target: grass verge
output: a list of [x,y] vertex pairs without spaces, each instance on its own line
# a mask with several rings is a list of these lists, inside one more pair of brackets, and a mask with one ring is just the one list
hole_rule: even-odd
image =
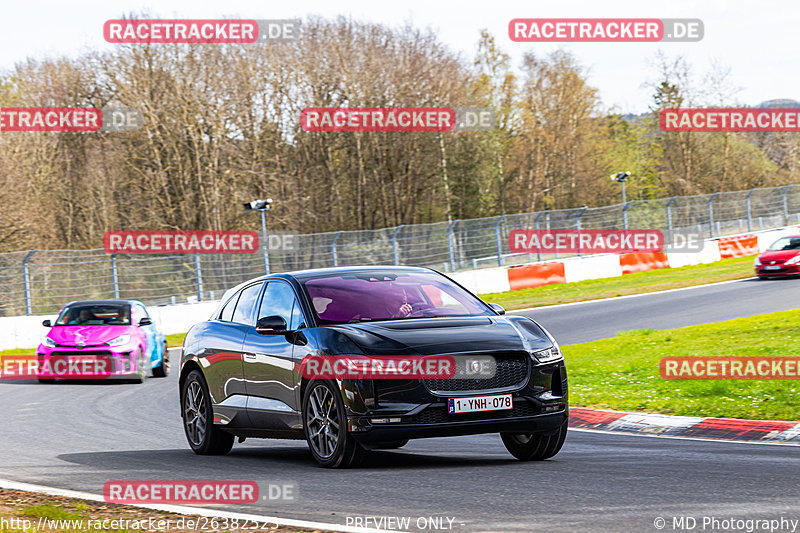
[[182,347],[186,333],[176,334],[166,335],[167,344],[169,348],[178,347]]
[[732,380],[686,381],[668,381],[660,378],[659,363],[664,356],[800,356],[800,310],[792,310],[715,323],[663,331],[643,330],[620,333],[616,337],[564,347],[570,386],[570,404],[574,406],[663,413],[677,415],[792,420],[800,420],[800,381],[783,380],[763,381]]
[[729,280],[748,278],[753,276],[753,257],[744,257],[724,260],[710,264],[655,270],[625,275],[618,277],[548,285],[534,288],[479,295],[484,301],[497,303],[509,310],[589,300],[667,290]]

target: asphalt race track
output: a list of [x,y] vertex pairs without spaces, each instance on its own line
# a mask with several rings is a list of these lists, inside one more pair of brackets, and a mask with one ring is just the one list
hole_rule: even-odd
[[[121,384],[67,384],[41,385],[28,381],[1,383],[0,478],[101,494],[105,482],[116,479],[245,479],[260,482],[297,482],[299,495],[295,502],[269,502],[228,508],[249,513],[345,524],[347,516],[412,517],[453,517],[453,531],[657,531],[653,524],[659,516],[668,520],[666,530],[672,530],[672,516],[696,517],[699,531],[702,517],[730,518],[800,519],[800,504],[795,473],[800,471],[800,447],[643,437],[570,431],[563,451],[553,459],[540,463],[519,463],[507,453],[497,435],[413,441],[402,450],[374,452],[365,466],[356,470],[332,471],[317,467],[302,441],[247,440],[225,457],[198,457],[187,447],[179,416],[176,372],[166,379],[148,379],[145,385]],[[563,344],[611,336],[620,330],[644,328],[664,329],[794,308],[800,294],[800,280],[765,282],[747,280],[686,290],[524,312],[543,322]]]

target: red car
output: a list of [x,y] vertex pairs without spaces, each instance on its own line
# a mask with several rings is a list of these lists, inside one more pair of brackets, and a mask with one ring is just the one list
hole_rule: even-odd
[[800,235],[793,235],[791,236],[783,237],[774,242],[768,249],[757,257],[754,264],[755,273],[761,280],[770,277],[800,275]]

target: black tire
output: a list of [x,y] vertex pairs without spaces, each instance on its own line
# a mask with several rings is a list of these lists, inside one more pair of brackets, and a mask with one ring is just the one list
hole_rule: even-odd
[[397,449],[401,448],[406,445],[409,441],[409,439],[403,439],[401,440],[389,441],[377,443],[370,446],[370,449],[383,450],[393,449]]
[[47,378],[39,378],[37,379],[40,384],[51,384],[55,382],[55,379]]
[[561,449],[565,440],[569,423],[565,421],[563,425],[555,433],[547,434],[523,434],[501,433],[501,437],[506,448],[516,458],[523,461],[529,461],[544,460],[555,456]]
[[213,410],[207,384],[204,378],[199,370],[192,370],[181,386],[181,409],[184,429],[189,445],[197,455],[225,455],[232,449],[234,441],[234,436],[221,430],[213,424]]
[[762,281],[770,279],[766,276],[762,276],[760,275],[759,274],[758,279]]
[[170,367],[169,356],[169,352],[166,343],[164,344],[162,360],[159,365],[153,368],[153,377],[159,378],[163,378],[168,376]]
[[303,399],[302,408],[304,431],[309,449],[319,465],[329,468],[347,468],[357,466],[363,459],[367,451],[349,434],[345,407],[341,393],[330,381],[311,381],[306,388]]
[[145,359],[143,354],[143,350],[139,349],[138,351],[137,364],[137,375],[130,380],[133,383],[138,384],[142,384],[146,381],[147,375],[147,367],[145,363]]

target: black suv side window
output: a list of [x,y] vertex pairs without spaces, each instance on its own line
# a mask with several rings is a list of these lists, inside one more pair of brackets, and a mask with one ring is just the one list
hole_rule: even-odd
[[264,293],[259,310],[258,318],[275,315],[283,318],[287,324],[287,328],[295,329],[295,325],[292,324],[292,313],[296,303],[296,298],[292,287],[287,283],[279,281],[270,281]]
[[290,326],[290,330],[296,330],[308,327],[301,307],[298,301],[295,298],[292,315],[292,320]]
[[252,325],[256,322],[253,316],[253,312],[258,296],[264,283],[257,283],[242,289],[232,318],[233,323],[234,322]]
[[222,310],[219,315],[219,320],[228,322],[232,321],[234,311],[240,292],[237,292],[232,296]]

